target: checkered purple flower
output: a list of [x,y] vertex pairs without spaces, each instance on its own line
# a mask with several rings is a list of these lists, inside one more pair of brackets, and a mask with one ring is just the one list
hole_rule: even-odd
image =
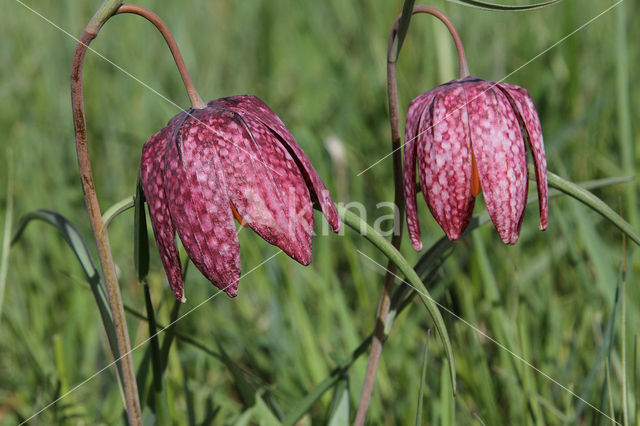
[[243,225],[252,229],[268,242],[279,247],[292,258],[304,265],[310,264],[314,221],[312,203],[319,207],[335,233],[340,229],[341,223],[331,197],[317,173],[291,134],[274,112],[257,97],[246,95],[219,99],[209,102],[204,109],[193,109],[172,118],[167,126],[154,135],[143,147],[141,167],[142,183],[158,248],[172,290],[177,299],[184,300],[182,271],[175,240],[176,230],[192,262],[212,283],[232,297],[236,295],[241,272],[239,243],[233,216]]
[[514,244],[518,238],[527,200],[528,174],[525,139],[531,149],[537,182],[540,211],[540,229],[547,227],[548,207],[546,160],[540,123],[536,110],[529,94],[525,89],[511,84],[487,81],[474,77],[467,77],[460,80],[454,80],[431,90],[415,98],[409,106],[405,131],[404,182],[409,235],[415,250],[422,248],[416,202],[416,164],[421,189],[431,212],[450,240],[457,240],[464,231],[471,219],[476,195],[483,193],[489,215],[503,241],[508,244]]

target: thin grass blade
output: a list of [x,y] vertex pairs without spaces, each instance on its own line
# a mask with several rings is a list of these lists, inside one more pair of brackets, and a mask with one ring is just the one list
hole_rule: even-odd
[[553,0],[527,5],[511,5],[499,4],[476,0],[446,0],[449,2],[466,6],[482,9],[507,12],[529,11],[546,7],[553,5],[562,1],[563,0]]

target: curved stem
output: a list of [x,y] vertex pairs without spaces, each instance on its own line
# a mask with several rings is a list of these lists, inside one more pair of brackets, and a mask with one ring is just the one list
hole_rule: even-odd
[[141,411],[127,325],[115,268],[108,238],[108,234],[103,223],[92,174],[87,141],[86,123],[84,109],[82,79],[83,64],[88,45],[96,36],[100,26],[112,15],[104,15],[104,20],[99,26],[95,27],[95,32],[84,30],[76,47],[73,59],[71,77],[71,93],[77,155],[85,201],[96,242],[106,285],[108,298],[113,317],[118,349],[121,359],[120,369],[122,373],[126,408],[128,419],[130,425],[142,425]]
[[[437,18],[442,22],[443,22],[449,31],[455,43],[459,61],[459,69],[460,79],[469,76],[469,72],[467,64],[465,52],[459,35],[453,24],[445,14],[439,10],[429,6],[424,6],[420,5],[413,8],[412,14],[424,13],[429,14]],[[400,17],[400,15],[396,20],[392,29],[389,41],[387,56],[388,63],[393,63],[395,68],[399,51],[397,51],[394,58],[393,43],[395,40],[397,34]]]
[[138,15],[144,17],[153,24],[160,32],[164,38],[171,52],[184,84],[193,108],[198,109],[204,108],[205,104],[195,88],[188,72],[182,56],[175,40],[172,34],[162,19],[155,13],[143,7],[133,4],[129,4],[125,3],[120,6],[115,13],[118,14],[129,13]]
[[[394,222],[394,231],[392,239],[392,245],[395,249],[399,248],[401,243],[405,206],[403,183],[400,124],[399,119],[398,94],[396,71],[396,65],[401,46],[396,39],[402,14],[395,21],[389,38],[387,56],[387,75],[389,107],[395,191],[395,203],[398,210]],[[385,328],[389,311],[392,292],[395,280],[396,265],[390,261],[388,265],[383,288],[376,317],[375,328],[359,405],[355,420],[353,425],[364,425],[369,405],[384,341],[388,332]],[[469,75],[466,58],[460,37],[452,23],[445,14],[434,8],[427,6],[417,6],[412,9],[412,14],[421,13],[431,14],[442,21],[448,29],[454,40],[458,55],[460,76],[461,79]]]
[[194,108],[201,108],[205,106],[192,83],[174,38],[162,20],[148,9],[129,4],[123,5],[117,0],[105,0],[84,30],[80,37],[74,53],[71,75],[71,91],[73,115],[78,161],[85,200],[96,242],[101,263],[114,325],[119,354],[122,358],[120,366],[123,379],[126,409],[129,425],[142,425],[141,409],[133,362],[131,354],[130,340],[114,263],[110,247],[107,230],[103,221],[92,175],[88,146],[83,96],[82,77],[84,60],[89,43],[96,37],[100,29],[109,18],[117,13],[132,13],[140,15],[152,22],[164,37],[174,58]]

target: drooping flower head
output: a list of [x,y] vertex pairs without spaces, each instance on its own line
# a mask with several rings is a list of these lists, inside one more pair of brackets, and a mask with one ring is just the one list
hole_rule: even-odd
[[449,239],[456,241],[465,230],[471,218],[476,196],[482,191],[489,215],[504,243],[514,244],[518,238],[527,200],[528,174],[526,144],[530,147],[536,174],[540,211],[540,229],[547,227],[548,205],[546,163],[540,121],[530,96],[525,89],[511,84],[490,82],[471,76],[443,84],[419,96],[411,102],[408,110],[405,132],[404,182],[408,230],[414,248],[419,251],[422,247],[416,205],[416,164],[421,189],[430,211]]
[[314,221],[312,203],[319,207],[335,233],[339,230],[341,223],[330,195],[317,173],[289,131],[271,109],[257,97],[246,95],[219,99],[209,102],[204,109],[191,109],[172,118],[167,126],[154,135],[143,147],[141,166],[142,183],[158,248],[173,294],[180,300],[184,300],[182,271],[175,240],[176,230],[192,262],[212,283],[232,297],[236,295],[240,273],[240,251],[234,217],[243,225],[252,229],[268,242],[279,247],[292,258],[304,265],[310,264]]

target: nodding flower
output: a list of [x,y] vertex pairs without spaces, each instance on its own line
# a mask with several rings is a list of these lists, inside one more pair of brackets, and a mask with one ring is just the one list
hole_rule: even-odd
[[231,297],[236,296],[241,272],[239,243],[234,218],[242,225],[253,230],[268,242],[279,247],[292,258],[307,266],[311,261],[312,234],[314,225],[313,205],[320,209],[335,233],[340,229],[341,223],[333,202],[324,184],[298,144],[277,115],[256,96],[244,95],[213,100],[201,109],[190,109],[172,118],[167,126],[154,135],[143,147],[141,166],[142,184],[157,244],[171,289],[178,300],[184,301],[182,270],[175,240],[176,230],[189,257],[206,278]]
[[465,230],[471,218],[476,196],[482,191],[490,218],[504,243],[514,244],[518,238],[527,200],[528,174],[526,144],[530,147],[536,174],[540,211],[540,229],[547,228],[548,206],[546,160],[540,122],[535,107],[527,90],[511,84],[492,82],[468,76],[458,80],[454,80],[430,90],[413,100],[408,109],[405,132],[404,181],[408,230],[414,248],[419,251],[422,247],[416,205],[416,164],[421,189],[430,211],[449,239],[456,241]]

